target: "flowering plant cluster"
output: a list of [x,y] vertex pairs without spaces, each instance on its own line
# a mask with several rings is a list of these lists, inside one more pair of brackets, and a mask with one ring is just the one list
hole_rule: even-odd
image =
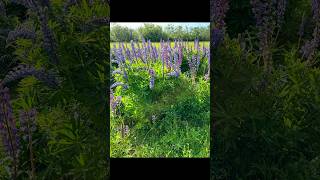
[[[151,124],[155,126],[163,124],[161,129],[168,128],[175,123],[181,123],[171,115],[177,112],[177,118],[188,119],[191,121],[200,121],[207,122],[208,116],[202,116],[208,113],[209,106],[201,103],[208,102],[210,67],[210,53],[209,44],[205,42],[201,42],[197,39],[193,42],[182,41],[180,39],[155,42],[142,38],[141,42],[118,42],[111,44],[110,56],[111,68],[110,102],[111,122],[111,153],[117,157],[121,155],[132,157],[136,157],[145,150],[137,148],[145,146],[151,142],[147,143],[148,139],[155,136],[155,132],[146,132],[145,136],[140,131],[148,129]],[[161,136],[168,136],[163,141],[171,136],[178,137],[182,139],[177,132],[185,128],[185,124],[180,124],[181,129],[169,130],[163,130],[158,139],[154,139],[152,143],[161,143]],[[171,156],[190,156],[205,157],[205,150],[199,152],[195,151],[189,154],[176,149]],[[162,149],[157,147],[158,149],[156,153],[167,152],[170,154],[168,147]],[[147,157],[152,157],[152,154],[147,153],[140,156]],[[130,141],[137,141],[131,144],[133,147],[121,147],[130,145]],[[205,133],[209,129],[203,128],[200,133]],[[206,142],[206,135],[204,134],[201,138]],[[182,143],[184,147],[188,140]],[[192,93],[184,96],[185,92]],[[193,107],[183,107],[189,105]],[[155,148],[151,146],[147,148]]]

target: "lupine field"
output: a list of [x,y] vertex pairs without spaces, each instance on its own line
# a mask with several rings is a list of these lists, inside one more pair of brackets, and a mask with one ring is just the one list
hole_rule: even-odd
[[111,157],[153,157],[157,158],[166,157],[209,157],[209,142],[210,138],[209,134],[210,116],[210,83],[209,79],[210,75],[210,51],[208,42],[200,42],[197,39],[193,42],[188,42],[178,39],[171,41],[152,42],[142,37],[142,42],[131,41],[131,43],[112,43],[110,52],[111,66],[110,107],[111,107],[110,134],[110,141]]
[[304,180],[320,180],[320,51],[320,0],[246,0],[242,1],[230,0],[211,0],[211,17],[212,73],[214,93],[213,104],[213,138],[211,146],[211,180],[223,179]]
[[108,179],[108,172],[107,123],[106,117],[107,111],[107,75],[106,70],[108,66],[109,48],[109,6],[107,1],[98,1],[75,0],[71,1],[51,0],[46,1],[30,0],[0,0],[0,180],[33,179]]

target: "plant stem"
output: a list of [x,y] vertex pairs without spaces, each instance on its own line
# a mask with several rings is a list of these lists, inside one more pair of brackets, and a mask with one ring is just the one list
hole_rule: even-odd
[[33,180],[35,177],[35,167],[33,159],[34,159],[33,156],[33,150],[32,141],[32,137],[30,123],[30,117],[28,117],[28,122],[29,122],[28,124],[29,128],[28,128],[29,148],[30,161],[31,165],[31,171],[30,180]]

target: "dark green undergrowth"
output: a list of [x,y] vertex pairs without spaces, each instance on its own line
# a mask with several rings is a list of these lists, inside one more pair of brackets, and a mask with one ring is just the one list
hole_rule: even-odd
[[262,68],[259,64],[255,53],[240,48],[239,40],[226,37],[225,41],[215,52],[215,59],[213,67],[214,81],[214,112],[215,135],[213,140],[211,158],[212,162],[211,171],[211,179],[315,179],[319,179],[320,157],[320,123],[319,119],[320,115],[320,69],[316,66],[310,66],[301,58],[295,46],[290,51],[281,50],[282,62],[276,65],[270,75],[265,75]]

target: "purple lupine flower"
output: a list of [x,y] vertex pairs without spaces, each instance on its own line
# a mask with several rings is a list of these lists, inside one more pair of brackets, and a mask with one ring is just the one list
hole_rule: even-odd
[[[111,63],[116,63],[119,67],[120,63],[118,60],[113,60],[112,58]],[[111,54],[110,55],[111,57]]]
[[211,15],[212,19],[210,20],[214,23],[214,27],[222,30],[225,25],[224,19],[229,8],[228,1],[229,0],[215,0],[217,1],[213,1],[211,5],[212,7],[212,11],[210,12],[214,13]]
[[197,37],[194,41],[194,47],[198,52],[199,48],[199,41]]
[[167,56],[168,54],[167,64],[166,64],[168,69],[169,69],[170,71],[173,66],[173,62],[172,64],[173,59],[172,52],[171,44],[170,40],[168,40],[167,45],[167,54],[168,52]]
[[205,79],[208,80],[209,80],[210,76],[210,49],[209,47],[207,51],[209,52],[207,52],[208,64],[208,71],[206,75],[205,74]]
[[43,45],[44,49],[47,53],[49,57],[50,62],[54,64],[58,64],[59,62],[58,55],[57,57],[56,50],[57,46],[55,40],[53,32],[51,30],[48,25],[48,22],[47,11],[45,7],[42,11],[38,11],[39,21],[40,19],[40,24],[43,35]]
[[319,23],[320,18],[320,10],[319,12],[320,8],[320,1],[318,0],[312,0],[312,4],[311,4],[313,16],[313,19],[318,25],[320,22]]
[[126,81],[127,83],[128,81],[128,76],[126,71],[123,67],[123,77]]
[[251,0],[252,10],[256,20],[256,25],[258,29],[258,37],[260,45],[260,49],[262,57],[264,62],[265,70],[270,71],[270,68],[272,56],[270,49],[271,47],[272,38],[275,28],[277,27],[279,28],[283,18],[286,7],[286,2],[285,0],[281,0],[277,2],[275,1],[270,1],[272,2],[267,1],[257,0]]
[[150,77],[150,81],[149,86],[151,90],[154,88],[155,77],[155,73],[153,69],[150,69],[149,72]]
[[28,111],[22,111],[21,109],[19,118],[20,120],[20,131],[22,136],[24,140],[28,142],[28,146],[30,158],[31,172],[30,178],[34,178],[35,174],[35,165],[34,161],[33,144],[32,134],[36,131],[36,123],[35,121],[37,112],[34,108]]
[[188,57],[188,63],[191,73],[191,74],[194,78],[196,74],[199,66],[200,65],[200,61],[199,61],[198,57],[199,56],[193,55],[190,57],[192,58]]
[[119,104],[121,103],[122,97],[120,96],[115,97],[111,88],[110,93],[110,105],[112,112],[115,112],[116,109]]
[[167,76],[172,77],[179,77],[179,74],[181,74],[177,71],[173,71],[169,73],[167,73]]
[[161,54],[162,52],[163,65],[164,67],[164,63],[166,67],[169,68],[170,55],[168,54],[170,53],[168,48],[168,44],[166,43],[164,43],[161,50],[162,50]]
[[116,70],[112,71],[112,75],[118,74],[122,74],[122,71],[118,69],[119,70]]
[[132,57],[131,53],[129,49],[126,49],[126,56],[129,60],[130,64],[132,64]]
[[169,57],[168,66],[169,71],[170,70],[174,68],[174,61],[173,63],[174,58],[172,54],[172,52],[170,49],[169,53]]
[[16,123],[14,118],[12,106],[10,102],[10,98],[9,89],[7,88],[0,87],[0,131],[4,147],[5,147],[6,152],[11,159],[12,161],[12,169],[11,173],[13,179],[16,179],[17,173],[18,160],[19,148],[18,150],[19,144],[19,139],[17,133]]
[[173,60],[175,67],[178,63],[179,59],[178,49],[176,47],[173,52]]
[[179,55],[178,59],[177,64],[179,68],[179,70],[182,63],[183,57],[183,49],[182,45],[179,45],[178,48],[178,57]]
[[147,63],[148,59],[148,48],[145,40],[142,36],[142,50],[141,48],[144,63]]
[[20,110],[19,117],[20,123],[20,127],[19,131],[22,133],[23,137],[24,140],[28,140],[30,137],[31,136],[32,138],[32,133],[36,131],[36,122],[35,120],[37,112],[33,107],[31,110],[27,111]]
[[316,51],[319,46],[319,40],[320,36],[318,31],[320,30],[316,29],[315,28],[314,34],[318,33],[317,38],[316,36],[311,40],[306,41],[306,42],[302,47],[301,49],[302,57],[307,59],[309,60],[313,59],[316,54]]
[[152,48],[154,49],[154,53],[155,59],[158,59],[159,57],[158,51],[156,47]]
[[152,45],[151,40],[148,40],[148,43],[147,50],[149,54],[150,55],[151,55]]
[[28,25],[18,25],[14,31],[10,31],[6,40],[7,42],[11,42],[15,41],[20,38],[26,39],[30,39],[34,42],[36,39],[36,35],[35,30],[31,27],[26,26]]
[[156,58],[155,57],[154,47],[152,46],[151,45],[151,50],[150,57],[154,62]]
[[[122,42],[118,44],[120,45],[121,43],[121,48],[125,51],[126,51],[126,49],[123,42]],[[119,46],[119,47],[120,47],[120,46]]]
[[27,77],[28,76],[33,76],[39,80],[44,83],[49,87],[53,88],[57,87],[60,83],[60,82],[56,73],[52,71],[47,71],[44,69],[35,69],[35,67],[29,65],[21,64],[11,70],[4,78],[1,82],[4,86],[5,85],[10,82]]
[[117,50],[116,58],[117,58],[119,62],[124,63],[125,63],[125,57],[123,53],[123,50],[120,46]]
[[121,82],[116,82],[110,86],[111,89],[117,87],[118,86],[122,86],[126,89],[129,87],[125,84]]
[[222,42],[224,37],[223,32],[223,30],[216,28],[214,28],[211,36],[211,43],[213,48],[217,48],[221,42]]
[[287,4],[287,0],[278,0],[277,5],[276,16],[277,14],[277,26],[280,27],[280,25],[281,25],[283,21],[286,8]]
[[136,51],[133,40],[131,40],[131,43],[132,53],[136,60],[137,60],[137,56]]
[[169,76],[175,75],[174,76],[178,77],[181,71],[180,67],[181,67],[182,58],[180,53],[181,47],[179,44],[178,47],[177,45],[173,52],[174,53],[173,57],[174,61],[174,66],[173,64],[174,70],[174,74],[169,74]]
[[144,62],[143,59],[142,53],[140,48],[138,48],[136,54],[136,56],[142,60],[142,62]]
[[314,57],[316,55],[316,51],[319,47],[320,43],[320,10],[319,12],[320,6],[320,0],[312,0],[312,7],[313,19],[315,23],[315,27],[313,33],[313,39],[306,41],[305,45],[303,47],[302,45],[301,51],[303,58],[305,58],[309,61],[311,61]]

